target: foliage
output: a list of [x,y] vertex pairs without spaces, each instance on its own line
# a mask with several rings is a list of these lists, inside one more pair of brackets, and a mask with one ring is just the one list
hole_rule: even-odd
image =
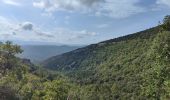
[[169,85],[170,87],[169,74],[170,70],[169,67],[170,47],[169,49],[170,39],[170,31],[169,33],[170,25],[170,17],[166,16],[163,21],[163,24],[153,28],[137,33],[106,41],[96,44],[90,45],[84,48],[82,48],[57,56],[48,59],[42,63],[46,68],[62,72],[72,80],[74,84],[80,84],[82,89],[78,92],[81,99],[85,100],[89,99],[92,100],[121,99],[119,100],[134,99],[160,99],[164,100],[165,99],[169,99]]
[[0,56],[0,66],[1,70],[0,85],[0,99],[7,100],[15,99],[17,100],[21,99],[26,100],[32,100],[30,99],[37,100],[37,99],[44,100],[50,99],[53,100],[64,100],[67,98],[69,91],[70,87],[71,89],[69,82],[62,75],[55,73],[54,74],[44,70],[38,67],[34,66],[28,62],[24,60],[17,58],[15,55],[22,52],[22,51],[18,45],[13,45],[12,42],[7,41],[6,43],[2,43],[0,46],[1,47]]
[[4,44],[1,44],[0,47],[0,70],[1,68],[0,72],[1,74],[5,74],[7,70],[9,70],[17,66],[17,62],[16,64],[17,61],[17,58],[15,56],[16,54],[21,53],[22,53],[22,51],[20,47],[21,46],[16,45],[12,45],[12,42],[8,41]]
[[168,15],[164,17],[163,24],[162,26],[163,30],[170,31],[170,15]]

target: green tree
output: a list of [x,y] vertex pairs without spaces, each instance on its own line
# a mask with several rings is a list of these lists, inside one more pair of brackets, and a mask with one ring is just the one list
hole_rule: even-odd
[[23,52],[23,51],[20,46],[16,45],[15,46],[12,42],[8,41],[3,44],[2,42],[0,45],[0,64],[1,74],[5,74],[7,70],[9,70],[13,68],[14,66],[15,68],[15,65],[18,59],[15,57],[15,55]]
[[163,27],[164,31],[170,31],[170,15],[166,15],[168,16],[165,16],[163,20],[163,24],[162,29]]
[[166,15],[163,20],[163,22],[164,24],[169,23],[170,23],[170,15]]
[[163,33],[159,33],[158,36],[154,39],[152,47],[151,52],[150,58],[155,62],[155,66],[146,71],[144,75],[144,83],[142,87],[144,91],[143,94],[149,98],[152,98],[158,100],[164,100],[168,99],[169,96],[170,98],[170,91],[166,91],[169,90],[170,90],[169,86],[170,84],[170,73],[169,75],[170,70],[169,66],[170,58],[170,45],[169,47],[170,41],[170,32],[161,32]]

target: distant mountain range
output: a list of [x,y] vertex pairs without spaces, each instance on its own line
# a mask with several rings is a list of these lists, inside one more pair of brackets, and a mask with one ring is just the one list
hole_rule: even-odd
[[24,51],[23,53],[19,55],[19,57],[24,58],[30,59],[32,62],[36,62],[36,63],[44,60],[55,55],[57,55],[71,51],[76,49],[82,46],[71,46],[63,45],[59,46],[51,45],[23,45],[21,46]]

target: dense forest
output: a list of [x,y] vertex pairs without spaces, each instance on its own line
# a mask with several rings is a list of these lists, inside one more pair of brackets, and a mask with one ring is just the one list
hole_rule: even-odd
[[86,47],[78,49],[73,51],[49,58],[41,63],[42,66],[35,65],[31,63],[29,59],[22,59],[15,56],[23,52],[20,46],[13,44],[9,41],[4,43],[0,43],[0,100],[132,100],[145,100],[149,99],[154,100],[166,100],[170,99],[170,69],[169,65],[170,57],[170,16],[166,16],[161,24],[153,28],[140,32],[118,38],[90,45]]

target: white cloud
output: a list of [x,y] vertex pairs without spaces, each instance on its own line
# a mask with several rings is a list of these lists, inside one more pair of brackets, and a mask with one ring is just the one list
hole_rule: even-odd
[[78,10],[76,11],[85,9],[87,10],[90,6],[90,8],[97,5],[98,3],[102,1],[103,0],[39,0],[39,2],[33,2],[33,6],[36,7],[43,9],[45,9],[45,11],[50,12],[61,10],[73,11],[76,10]]
[[44,1],[37,2],[33,2],[33,6],[36,7],[43,9],[45,8],[49,8],[51,6],[49,2],[44,0]]
[[111,16],[109,17],[116,18],[123,18],[128,17],[135,14],[140,13],[145,11],[145,8],[141,7],[142,6],[136,5],[141,1],[137,0],[105,0],[105,4],[104,2],[96,13],[98,15]]
[[51,30],[49,30],[45,31],[34,24],[35,23],[29,22],[15,22],[11,21],[8,19],[1,16],[0,17],[0,40],[19,40],[30,41],[34,41],[45,42],[43,41],[50,42],[69,43],[70,43],[70,41],[78,40],[84,38],[92,37],[98,35],[94,32],[90,32],[85,30],[76,31],[65,28],[58,28]]
[[166,9],[170,9],[170,0],[156,0],[154,4],[152,5],[151,10],[152,11],[161,11]]
[[47,13],[52,13],[56,11],[64,11],[73,12],[77,11],[82,13],[95,13],[97,15],[108,16],[114,18],[122,18],[130,16],[134,14],[140,13],[145,11],[145,9],[137,4],[140,3],[140,0],[39,0],[39,2],[35,2],[34,1],[33,6],[36,7],[43,9]]
[[13,34],[11,30],[14,30],[14,27],[12,23],[11,25],[11,21],[6,19],[5,17],[1,16],[0,17],[0,38],[1,40],[6,39],[8,39],[13,36]]
[[156,3],[160,5],[165,5],[170,7],[170,0],[157,0],[157,2]]
[[57,28],[54,30],[50,32],[55,36],[55,37],[53,42],[57,40],[58,41],[61,43],[66,42],[71,43],[69,42],[82,39],[86,39],[90,37],[94,37],[98,34],[97,33],[88,31],[86,30],[72,30],[65,28]]
[[19,6],[21,6],[21,4],[15,0],[2,0],[2,2],[8,5]]
[[26,22],[20,23],[11,21],[8,19],[4,17],[0,16],[0,40],[14,40],[18,39],[19,40],[25,40],[29,41],[38,40],[40,41],[42,37],[43,38],[47,39],[52,38],[52,35],[48,33],[42,32],[42,30],[41,30],[32,23],[30,22]]
[[9,33],[10,30],[14,30],[14,27],[12,23],[11,25],[11,21],[6,19],[5,17],[1,16],[0,17],[0,32],[1,34],[5,34]]

